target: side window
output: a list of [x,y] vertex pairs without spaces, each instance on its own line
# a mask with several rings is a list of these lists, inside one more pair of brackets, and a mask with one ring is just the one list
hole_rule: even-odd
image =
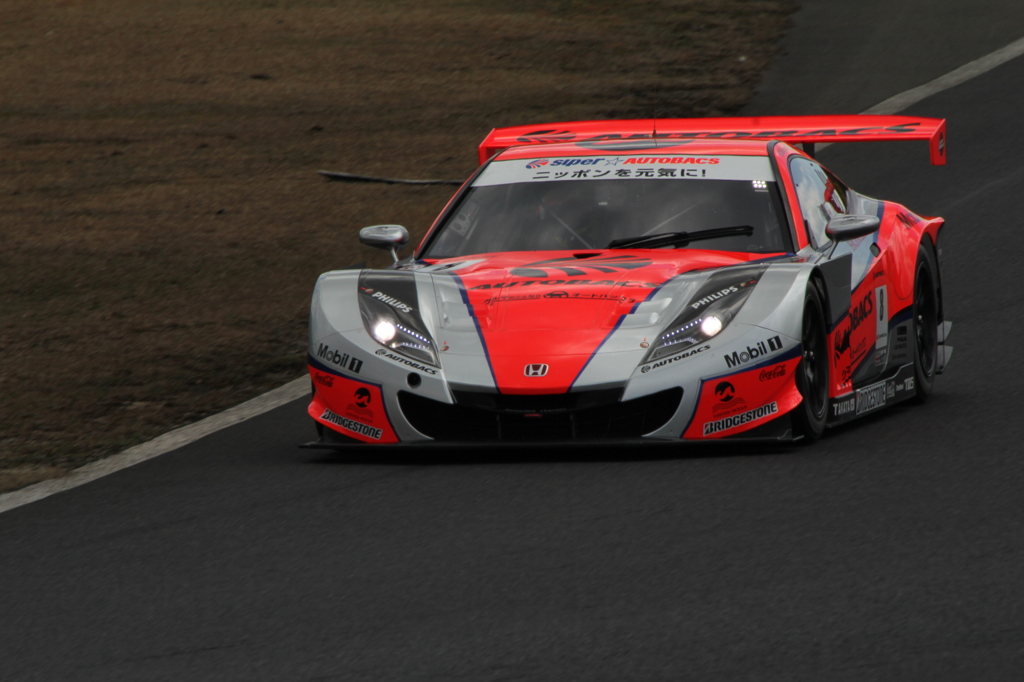
[[826,194],[826,200],[829,201],[838,213],[847,213],[847,188],[842,182],[826,169],[822,168],[827,177]]
[[794,157],[790,163],[790,169],[802,213],[813,245],[819,247],[829,242],[824,231],[830,218],[840,213],[846,213],[846,188],[818,164],[802,157]]

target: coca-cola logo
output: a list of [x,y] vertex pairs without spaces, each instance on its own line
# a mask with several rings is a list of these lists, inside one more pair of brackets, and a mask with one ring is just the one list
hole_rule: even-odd
[[786,374],[786,365],[778,365],[774,367],[763,369],[759,375],[759,380],[763,382],[784,377]]

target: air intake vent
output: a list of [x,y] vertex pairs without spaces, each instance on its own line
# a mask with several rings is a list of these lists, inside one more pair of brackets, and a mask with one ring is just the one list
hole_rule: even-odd
[[541,441],[638,437],[662,427],[674,414],[684,393],[681,388],[674,388],[637,399],[620,402],[621,389],[550,395],[506,395],[460,392],[455,393],[456,404],[450,405],[405,392],[399,392],[399,402],[404,415],[417,430],[437,440],[458,442],[487,441]]

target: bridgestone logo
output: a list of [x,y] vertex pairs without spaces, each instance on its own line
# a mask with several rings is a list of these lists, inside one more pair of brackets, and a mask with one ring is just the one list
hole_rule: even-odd
[[703,427],[703,435],[706,436],[710,435],[755,421],[778,412],[777,402],[772,403],[759,407],[755,409],[715,421],[705,423]]
[[369,437],[375,440],[380,440],[382,435],[382,430],[338,415],[328,409],[321,415],[321,419],[341,427],[357,434]]
[[856,414],[860,415],[864,413],[886,405],[886,387],[885,382],[881,382],[856,391]]

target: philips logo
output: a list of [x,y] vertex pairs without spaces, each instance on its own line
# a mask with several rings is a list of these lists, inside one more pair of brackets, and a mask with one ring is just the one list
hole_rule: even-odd
[[372,294],[372,298],[379,300],[396,309],[406,313],[411,313],[414,309],[405,303],[397,299],[387,295],[382,292],[378,291]]
[[720,299],[729,294],[738,292],[739,288],[735,286],[731,286],[710,294],[691,304],[690,308],[696,310],[696,309]]

